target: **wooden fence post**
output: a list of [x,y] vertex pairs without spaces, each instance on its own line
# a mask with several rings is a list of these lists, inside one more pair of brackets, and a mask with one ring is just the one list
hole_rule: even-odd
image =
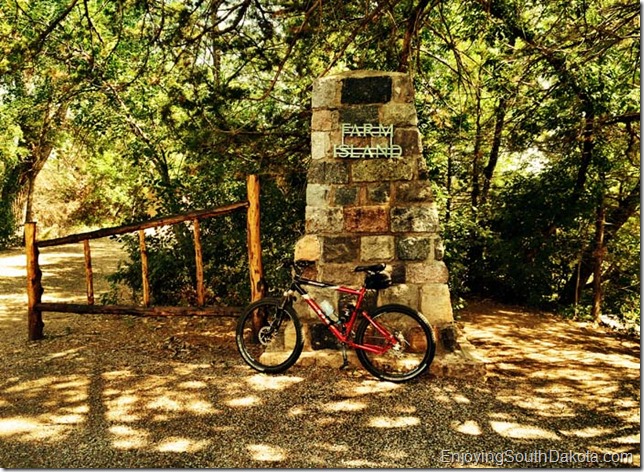
[[143,299],[143,304],[146,308],[150,306],[150,291],[149,278],[148,261],[148,257],[145,239],[145,233],[142,228],[139,232],[139,239],[141,262],[142,277]]
[[247,239],[251,293],[251,302],[257,301],[265,296],[265,284],[262,260],[262,256],[260,232],[260,187],[258,175],[249,175],[247,178],[247,192],[249,205],[247,212]]
[[43,290],[41,282],[42,274],[38,262],[39,250],[36,244],[36,223],[28,221],[25,225],[25,244],[26,258],[27,280],[28,306],[28,340],[38,340],[43,338],[43,330],[44,324],[42,320],[42,312],[36,308],[41,301]]
[[193,220],[194,243],[195,249],[196,275],[196,285],[197,303],[199,307],[203,307],[205,304],[204,272],[203,263],[203,258],[201,240],[200,223],[198,219]]
[[93,279],[93,275],[91,253],[90,244],[88,239],[83,241],[85,262],[86,282],[86,288],[88,305],[93,305],[95,301],[94,298]]

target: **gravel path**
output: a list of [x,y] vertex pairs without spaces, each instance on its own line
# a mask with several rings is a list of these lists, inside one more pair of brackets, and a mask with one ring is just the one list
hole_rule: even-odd
[[[232,320],[186,318],[160,319],[44,313],[46,339],[30,343],[26,341],[24,259],[20,250],[0,253],[0,349],[3,361],[0,371],[0,466],[10,468],[264,468],[268,467],[315,468],[377,467],[443,468],[481,465],[511,467],[640,467],[640,344],[590,327],[487,303],[473,304],[461,321],[470,341],[493,362],[487,382],[428,377],[403,385],[375,381],[361,369],[342,371],[331,368],[294,366],[285,376],[259,375],[244,365],[233,347]],[[44,261],[45,287],[58,287],[45,293],[60,300],[83,296],[80,248],[50,254]],[[94,248],[94,269],[116,266],[112,244],[104,241]]]

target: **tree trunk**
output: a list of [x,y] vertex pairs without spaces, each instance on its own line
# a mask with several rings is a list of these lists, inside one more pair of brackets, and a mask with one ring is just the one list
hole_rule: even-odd
[[18,229],[19,226],[25,222],[30,221],[27,217],[26,210],[29,192],[27,187],[23,185],[13,196],[13,201],[10,195],[7,201],[11,201],[11,211],[13,223],[14,228]]
[[26,199],[24,216],[24,222],[30,222],[34,220],[33,211],[34,190],[36,177],[31,172],[27,178],[26,191]]
[[450,141],[448,152],[447,161],[446,189],[447,196],[446,203],[446,209],[445,224],[448,224],[450,220],[452,207],[452,188],[453,166],[453,146]]
[[605,251],[604,241],[605,223],[605,209],[603,199],[601,200],[597,211],[594,258],[593,285],[593,300],[591,316],[595,323],[599,325],[601,314],[602,290],[601,284],[602,278],[602,267]]
[[420,20],[429,3],[429,0],[420,0],[417,6],[410,11],[409,18],[403,41],[400,63],[399,67],[399,71],[404,72],[409,72],[411,68],[411,59],[413,47],[413,41],[417,36],[420,25]]
[[483,172],[484,177],[483,188],[480,199],[481,203],[485,203],[487,200],[493,175],[497,164],[500,151],[501,141],[502,134],[505,122],[506,106],[506,101],[505,97],[500,97],[496,112],[496,116],[494,134],[492,146],[488,163]]
[[17,233],[21,225],[33,219],[33,209],[34,205],[33,198],[35,181],[52,153],[54,146],[54,136],[59,128],[63,126],[69,106],[69,102],[65,101],[57,104],[47,103],[42,113],[42,122],[37,126],[29,126],[21,124],[25,145],[30,151],[29,155],[18,163],[12,168],[5,172],[5,177],[1,192],[1,200],[11,214],[12,220],[7,226]]
[[471,202],[473,210],[476,212],[478,207],[480,194],[480,163],[482,155],[482,141],[481,108],[481,88],[479,84],[477,88],[476,97],[476,130],[472,168],[472,181]]
[[6,176],[3,186],[0,193],[2,203],[5,207],[7,216],[11,220],[2,223],[4,232],[11,231],[14,235],[18,235],[22,234],[21,226],[25,223],[33,220],[33,190],[35,177],[32,177],[34,170],[30,161],[24,161],[19,163],[5,174]]
[[[605,248],[616,235],[621,228],[640,208],[640,182],[638,182],[627,197],[620,201],[618,206],[607,212],[605,219],[607,223],[603,231],[603,245]],[[580,295],[583,288],[587,283],[594,271],[594,252],[596,248],[595,240],[586,247],[583,252],[580,259],[579,267],[573,271],[561,292],[560,299],[563,304],[572,304],[576,300],[580,299]]]

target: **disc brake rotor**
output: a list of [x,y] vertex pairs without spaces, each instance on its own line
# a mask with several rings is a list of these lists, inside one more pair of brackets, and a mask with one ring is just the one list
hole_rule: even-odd
[[270,327],[269,326],[265,326],[259,330],[258,337],[259,340],[262,345],[268,345],[272,339],[273,337],[273,333]]
[[401,356],[406,348],[409,344],[405,338],[403,332],[397,332],[393,335],[398,341],[396,345],[394,345],[390,351],[393,355],[397,357]]

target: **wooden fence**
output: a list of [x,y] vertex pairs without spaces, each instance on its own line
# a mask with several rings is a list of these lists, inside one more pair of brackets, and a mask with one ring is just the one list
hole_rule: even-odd
[[[163,316],[184,315],[199,316],[230,315],[235,313],[237,309],[225,307],[206,307],[200,225],[200,220],[229,214],[247,208],[247,240],[252,302],[264,296],[264,280],[261,255],[260,228],[259,180],[255,174],[247,177],[247,201],[216,208],[151,219],[144,222],[108,228],[47,240],[36,241],[36,222],[25,223],[25,246],[27,263],[28,319],[28,340],[37,340],[42,338],[44,325],[42,315],[43,311],[89,314],[126,314],[144,316]],[[195,252],[197,306],[173,307],[150,306],[150,291],[145,233],[145,229],[178,224],[192,220]],[[93,279],[90,240],[138,231],[141,258],[143,295],[143,306],[109,305],[95,305],[94,300]],[[42,274],[38,261],[40,248],[71,244],[81,242],[84,246],[87,304],[59,303],[42,303]]]

